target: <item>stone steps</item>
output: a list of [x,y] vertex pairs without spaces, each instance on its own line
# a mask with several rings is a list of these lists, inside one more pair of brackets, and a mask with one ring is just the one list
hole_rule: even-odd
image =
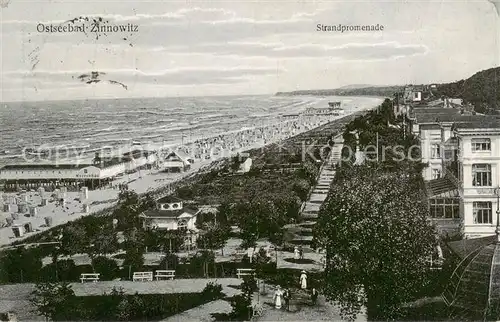
[[319,211],[322,205],[325,201],[328,195],[331,185],[334,180],[336,172],[335,167],[341,157],[340,149],[337,151],[333,151],[329,159],[325,163],[315,185],[312,189],[309,199],[305,204],[302,212],[300,222],[292,227],[290,227],[293,236],[290,242],[295,245],[303,245],[304,250],[310,251],[310,245],[313,239],[313,228],[319,215]]

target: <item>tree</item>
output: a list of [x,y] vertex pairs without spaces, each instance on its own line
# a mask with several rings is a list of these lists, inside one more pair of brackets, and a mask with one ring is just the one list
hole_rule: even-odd
[[197,240],[198,248],[209,249],[212,251],[223,248],[228,240],[230,232],[230,227],[217,223],[218,224],[212,223],[205,223],[202,232]]
[[71,312],[77,308],[74,305],[75,295],[69,283],[65,282],[59,283],[47,283],[37,284],[31,295],[30,302],[35,306],[38,313],[46,318],[46,320],[50,319],[54,320],[58,319],[71,320]]
[[130,247],[126,249],[125,257],[124,258],[123,267],[128,267],[129,269],[130,276],[133,272],[137,271],[141,271],[144,264],[144,251],[142,248],[138,247]]
[[34,282],[39,280],[42,267],[42,262],[40,254],[36,248],[26,249],[22,247],[19,247],[13,250],[7,250],[1,255],[0,262],[0,270],[3,280],[8,283],[17,283]]
[[409,300],[424,285],[428,268],[426,259],[432,253],[435,242],[435,231],[428,221],[428,210],[426,201],[423,197],[422,185],[403,173],[385,172],[366,166],[340,170],[348,172],[339,176],[337,184],[333,186],[319,216],[315,231],[316,238],[327,249],[327,262],[324,291],[328,299],[342,303],[344,315],[357,314],[361,305],[367,305],[369,319],[391,319],[397,317],[399,304]]
[[119,268],[115,260],[102,256],[101,256],[94,258],[92,261],[92,266],[96,272],[100,273],[100,280],[112,280],[118,276]]

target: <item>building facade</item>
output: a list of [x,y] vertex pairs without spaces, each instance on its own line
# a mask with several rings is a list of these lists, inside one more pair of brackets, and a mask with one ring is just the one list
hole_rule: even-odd
[[146,211],[140,215],[143,221],[143,225],[144,229],[168,230],[181,231],[185,232],[184,241],[184,245],[190,248],[195,247],[199,231],[196,226],[197,215],[200,213],[200,209],[193,207],[186,207],[182,199],[170,196],[166,196],[156,201],[155,208]]
[[412,132],[420,138],[420,145],[422,162],[428,164],[422,174],[427,186],[430,214],[432,221],[436,223],[439,229],[448,233],[458,233],[467,238],[483,237],[494,233],[496,222],[494,214],[497,208],[496,196],[493,190],[500,185],[500,121],[487,116],[463,114],[459,109],[447,108],[426,108],[416,110],[412,122]]
[[463,216],[463,234],[469,238],[482,237],[495,234],[496,220],[495,212],[499,208],[497,190],[500,186],[500,119],[487,121],[456,124],[453,129],[456,138],[457,156],[457,161],[452,160],[446,162],[446,170],[449,177],[453,178],[458,185],[462,200]]

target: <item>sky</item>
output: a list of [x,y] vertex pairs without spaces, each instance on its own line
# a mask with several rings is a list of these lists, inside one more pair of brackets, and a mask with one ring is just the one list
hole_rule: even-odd
[[[272,94],[279,91],[335,88],[352,84],[392,85],[449,82],[466,78],[479,71],[500,65],[500,4],[494,0],[465,0],[314,1],[269,0],[265,1],[148,1],[110,0],[97,2],[78,0],[69,1],[41,0],[34,1],[0,0],[1,7],[0,34],[0,102],[106,98]],[[383,31],[316,31],[318,25],[384,25]],[[85,26],[87,32],[38,32],[41,26]],[[97,19],[99,26],[131,26],[130,31],[92,32],[92,19]],[[101,73],[92,79],[92,71]]]

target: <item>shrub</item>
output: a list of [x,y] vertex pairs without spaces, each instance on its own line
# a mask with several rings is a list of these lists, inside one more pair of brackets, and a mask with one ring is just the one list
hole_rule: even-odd
[[159,265],[159,269],[171,269],[175,270],[179,263],[179,259],[178,256],[172,253],[166,253],[165,257],[163,257]]
[[69,281],[74,281],[78,280],[79,275],[77,273],[75,269],[76,267],[74,262],[71,258],[66,260],[59,260],[55,263],[51,263],[43,267],[40,272],[40,280],[46,282]]
[[119,276],[119,268],[115,260],[103,256],[99,256],[92,260],[92,265],[96,273],[100,273],[100,280],[113,280]]
[[201,295],[202,299],[208,302],[208,301],[212,301],[216,299],[219,299],[223,297],[222,289],[222,285],[221,284],[217,284],[213,282],[209,282],[205,287],[201,293]]
[[239,294],[231,298],[230,303],[232,307],[232,311],[230,314],[231,320],[242,321],[247,321],[251,319],[253,312],[251,304],[251,299],[249,299],[243,294]]

